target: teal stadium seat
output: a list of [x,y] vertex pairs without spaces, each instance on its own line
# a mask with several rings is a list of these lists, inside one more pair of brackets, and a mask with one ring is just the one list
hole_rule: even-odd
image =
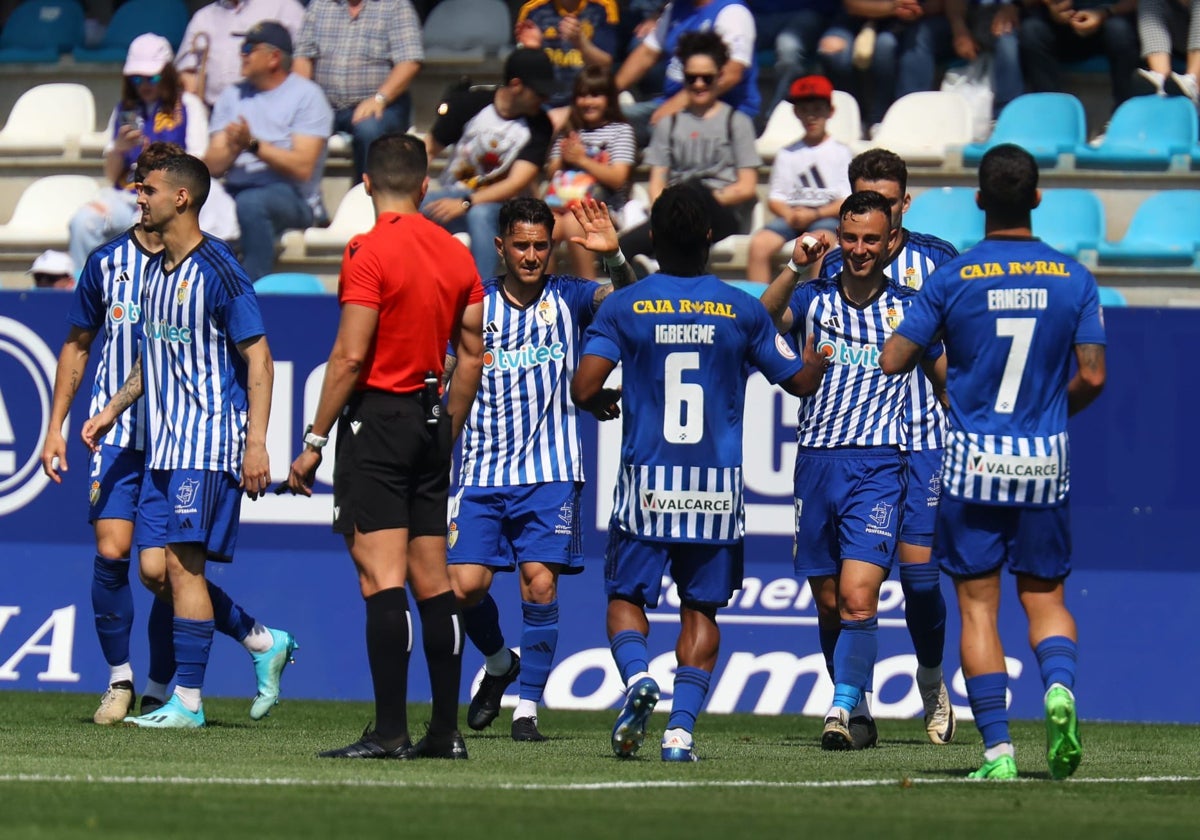
[[72,52],[77,62],[124,62],[130,43],[138,36],[147,33],[154,33],[166,38],[175,50],[179,49],[189,18],[188,8],[184,0],[128,0],[115,11],[100,45],[93,49],[78,47]]
[[1129,170],[1167,170],[1191,157],[1198,140],[1197,110],[1187,97],[1138,96],[1128,99],[1117,108],[1108,127],[1104,138],[1097,148],[1082,144],[1076,147],[1076,167],[1081,168]]
[[963,165],[977,166],[985,153],[992,147],[1005,143],[1014,143],[1031,153],[1041,168],[1051,168],[1058,165],[1061,154],[1072,152],[1086,140],[1086,116],[1081,102],[1072,94],[1047,92],[1025,94],[1011,101],[1001,112],[991,136],[986,142],[968,144],[963,150]]
[[984,213],[975,204],[975,189],[967,187],[943,187],[929,189],[914,198],[904,220],[904,226],[908,229],[937,236],[951,243],[957,250],[962,251],[978,243],[984,237]]
[[767,284],[760,283],[743,280],[725,280],[724,282],[728,285],[747,293],[756,298],[760,298],[767,288]]
[[56,63],[61,53],[68,52],[83,45],[85,40],[85,21],[83,11],[77,0],[27,0],[14,9],[0,36],[0,63]]
[[276,273],[263,276],[254,283],[254,289],[257,294],[296,294],[319,295],[326,294],[325,286],[317,276],[306,273],[298,272],[294,273]]
[[1100,306],[1113,308],[1118,307],[1123,307],[1127,305],[1127,301],[1122,292],[1115,288],[1104,286],[1098,286],[1099,298]]
[[1120,241],[1113,243],[1101,242],[1098,247],[1099,262],[1103,265],[1133,265],[1153,267],[1184,266],[1197,265],[1197,253],[1200,248],[1200,190],[1168,190],[1153,195],[1145,200],[1136,210],[1125,235]]
[[1103,205],[1097,196],[1089,189],[1043,189],[1041,204],[1032,212],[1032,226],[1034,234],[1055,249],[1076,258],[1084,251],[1095,251],[1104,238],[1105,226],[1105,215]]

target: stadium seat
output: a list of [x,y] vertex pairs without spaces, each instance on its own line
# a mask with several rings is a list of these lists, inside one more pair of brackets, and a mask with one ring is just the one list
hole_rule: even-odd
[[501,0],[443,0],[433,7],[424,23],[423,34],[426,56],[433,59],[480,60],[505,53],[512,47],[513,29],[507,4]]
[[1086,118],[1082,103],[1072,94],[1045,92],[1025,94],[1011,101],[1001,112],[991,136],[986,142],[968,144],[963,150],[963,165],[977,166],[985,153],[994,146],[1005,143],[1013,143],[1029,151],[1042,168],[1052,168],[1059,164],[1061,154],[1071,153],[1086,140]]
[[[796,117],[791,103],[781,101],[773,111],[763,132],[756,142],[756,149],[761,158],[768,163],[772,161],[779,150],[803,137],[804,131],[802,124]],[[857,100],[850,94],[843,91],[833,91],[833,114],[826,126],[827,133],[835,139],[847,145],[860,141],[862,137],[861,115]]]
[[910,164],[931,164],[940,165],[945,162],[948,149],[966,146],[972,139],[972,120],[967,100],[957,93],[937,91],[923,91],[904,95],[889,107],[875,136],[870,140],[850,144],[856,153],[873,148],[886,148],[902,156]]
[[1200,248],[1200,190],[1168,190],[1151,195],[1135,211],[1125,236],[1116,243],[1101,242],[1098,247],[1099,260],[1102,265],[1189,266],[1197,263],[1197,253]]
[[767,288],[767,284],[754,282],[743,280],[724,280],[726,284],[749,294],[756,298],[760,298],[763,293]]
[[1127,301],[1122,292],[1115,288],[1106,286],[1098,286],[1100,304],[1105,307],[1123,307],[1127,305]]
[[975,189],[966,187],[929,188],[914,198],[904,218],[904,228],[942,237],[961,252],[979,242],[984,237],[984,213],[975,204]]
[[47,248],[65,249],[69,239],[68,223],[73,214],[83,205],[99,194],[99,183],[92,177],[80,175],[53,175],[38,179],[24,190],[17,202],[11,219],[6,225],[0,225],[0,246],[8,250],[40,251]]
[[1163,170],[1186,167],[1198,139],[1197,113],[1194,105],[1185,97],[1138,96],[1128,99],[1117,108],[1099,146],[1094,147],[1083,144],[1076,146],[1076,167],[1081,168],[1128,170]]
[[263,276],[253,283],[256,294],[326,294],[326,288],[320,279],[315,275],[299,272],[292,273],[275,273]]
[[1093,191],[1084,189],[1048,189],[1042,191],[1041,204],[1032,212],[1032,227],[1035,235],[1054,248],[1073,257],[1079,258],[1081,251],[1095,251],[1104,237],[1106,223],[1103,205]]
[[63,154],[68,141],[74,141],[84,133],[93,131],[95,123],[95,103],[91,92],[85,85],[72,83],[51,83],[33,87],[22,94],[14,105],[4,126],[0,131],[0,151],[51,154]]
[[0,36],[0,63],[57,63],[60,55],[84,44],[85,35],[83,10],[77,0],[27,0],[13,10]]
[[753,209],[748,232],[731,235],[712,245],[710,252],[710,263],[733,263],[740,266],[744,266],[746,262],[749,244],[752,234],[765,226],[765,207],[763,202],[757,200]]
[[77,48],[72,52],[77,62],[124,62],[129,44],[139,35],[151,32],[165,37],[176,51],[180,46],[189,18],[188,8],[183,0],[128,0],[116,9],[99,46],[95,48]]
[[335,252],[340,253],[353,236],[371,229],[375,223],[374,208],[370,197],[366,194],[364,185],[360,183],[351,188],[341,200],[329,226],[325,228],[309,228],[303,232],[306,254]]

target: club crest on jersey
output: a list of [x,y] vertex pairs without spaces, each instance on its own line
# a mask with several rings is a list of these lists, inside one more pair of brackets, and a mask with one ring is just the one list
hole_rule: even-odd
[[90,505],[95,506],[98,504],[101,496],[101,485],[99,481],[93,481],[90,486],[89,495],[89,499]]
[[922,286],[920,277],[918,276],[917,269],[913,266],[909,266],[905,271],[904,281],[905,285],[911,288],[918,289]]
[[536,309],[536,314],[539,320],[545,325],[550,326],[556,322],[557,316],[554,305],[548,300],[542,300],[538,305]]
[[185,279],[180,282],[176,296],[177,305],[183,305],[187,298],[189,286],[189,282]]
[[903,319],[903,314],[893,307],[888,307],[885,319],[889,329],[894,331]]
[[457,525],[454,521],[449,524],[447,535],[447,544],[449,548],[453,548],[457,543],[459,536],[459,530]]

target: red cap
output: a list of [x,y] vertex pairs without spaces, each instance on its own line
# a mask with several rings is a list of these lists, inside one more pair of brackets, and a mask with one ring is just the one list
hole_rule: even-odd
[[833,85],[826,77],[817,75],[809,75],[797,79],[792,83],[788,93],[788,101],[794,103],[801,100],[814,99],[820,99],[828,102],[832,102]]

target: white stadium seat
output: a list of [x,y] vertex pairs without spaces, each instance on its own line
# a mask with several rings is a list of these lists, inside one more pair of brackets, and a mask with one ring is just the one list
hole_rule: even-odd
[[[770,163],[781,149],[801,139],[804,135],[803,125],[795,115],[792,103],[784,101],[778,104],[770,117],[762,135],[756,140],[756,150],[764,162]],[[832,102],[834,111],[826,126],[827,133],[840,142],[850,145],[860,141],[862,136],[861,113],[856,99],[850,93],[834,90]]]
[[69,237],[68,224],[74,213],[82,206],[97,196],[100,190],[96,178],[80,175],[55,175],[38,179],[24,190],[17,202],[11,219],[6,225],[0,225],[0,245],[19,250],[39,251],[48,248],[66,249]]
[[911,164],[944,164],[949,148],[962,147],[972,142],[972,118],[967,100],[958,93],[935,91],[924,91],[909,94],[900,98],[890,106],[875,136],[870,140],[853,144],[852,148],[856,153],[872,148],[885,148],[895,152]]
[[364,185],[360,183],[349,190],[340,202],[328,228],[308,228],[303,235],[306,253],[310,255],[317,253],[341,252],[352,237],[371,229],[375,223],[373,205],[370,197],[366,194]]
[[70,83],[53,83],[35,86],[21,95],[14,105],[4,126],[0,131],[0,150],[50,154],[63,154],[69,143],[77,142],[80,137],[94,130],[96,113],[94,99],[90,90],[85,85]]

